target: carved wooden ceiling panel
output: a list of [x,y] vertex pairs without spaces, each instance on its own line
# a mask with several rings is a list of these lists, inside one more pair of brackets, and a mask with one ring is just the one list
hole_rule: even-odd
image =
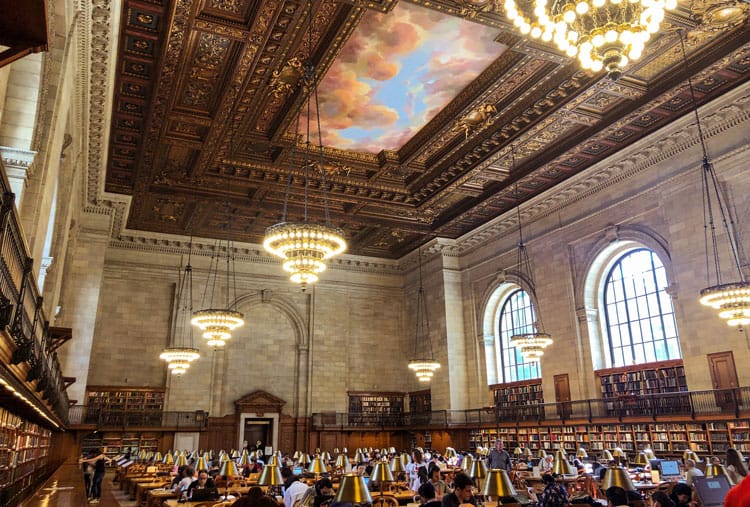
[[[684,6],[667,18],[665,30],[617,82],[578,70],[577,62],[561,57],[553,48],[515,36],[501,16],[470,0],[314,0],[311,34],[306,0],[124,0],[107,169],[106,191],[133,195],[127,227],[133,229],[261,243],[265,228],[280,221],[288,175],[292,172],[289,219],[299,219],[304,205],[302,169],[292,161],[293,126],[305,99],[297,66],[310,52],[321,80],[369,10],[393,16],[399,1],[435,10],[442,16],[458,16],[491,27],[504,51],[397,150],[375,153],[325,148],[326,182],[332,222],[347,231],[351,253],[396,259],[434,236],[456,238],[555,185],[691,111],[685,79],[691,75],[701,104],[743,83],[750,75],[750,29],[746,23],[720,29],[702,25],[695,15],[717,2],[693,2],[693,14]],[[322,181],[319,170],[310,185],[312,219],[322,219]],[[689,70],[683,67],[676,28],[688,29]]]

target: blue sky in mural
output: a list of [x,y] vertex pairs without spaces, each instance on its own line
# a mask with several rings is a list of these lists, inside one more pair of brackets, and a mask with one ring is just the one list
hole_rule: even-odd
[[385,149],[396,150],[409,139],[503,52],[506,47],[493,41],[497,30],[407,3],[400,3],[390,14],[368,11],[319,86],[324,144],[342,149],[375,152]]

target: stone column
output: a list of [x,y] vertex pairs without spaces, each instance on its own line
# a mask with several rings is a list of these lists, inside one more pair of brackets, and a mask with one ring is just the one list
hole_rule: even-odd
[[83,214],[84,222],[67,263],[64,278],[64,288],[61,299],[62,309],[57,321],[58,326],[72,328],[73,339],[60,348],[58,355],[64,376],[76,376],[76,381],[68,390],[69,398],[78,400],[79,404],[84,403],[97,315],[105,261],[105,254],[109,240],[109,215]]
[[[467,342],[465,332],[463,306],[463,295],[460,271],[449,264],[454,259],[443,257],[444,266],[442,272],[444,296],[445,332],[447,347],[447,364],[444,371],[440,371],[436,374],[449,379],[449,406],[444,408],[459,410],[474,407],[470,394],[470,386],[476,382],[476,358],[472,352],[472,348]],[[439,354],[435,354],[439,361],[443,361]]]
[[[604,358],[605,358],[602,341],[599,339],[592,340],[592,329],[595,330],[598,325],[598,309],[585,307],[576,310],[578,327],[577,338],[580,354],[578,367],[579,371],[586,371],[586,365],[592,364],[595,370],[605,366]],[[592,376],[580,376],[581,399],[592,399],[601,397],[601,390],[595,390],[596,386]],[[600,333],[596,333],[597,338]],[[589,380],[582,380],[585,378]]]

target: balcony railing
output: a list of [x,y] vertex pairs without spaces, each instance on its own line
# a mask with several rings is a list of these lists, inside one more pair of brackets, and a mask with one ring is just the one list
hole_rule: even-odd
[[750,386],[732,389],[665,393],[654,395],[633,395],[607,399],[597,399],[515,406],[501,406],[478,409],[434,411],[425,413],[380,414],[374,413],[317,413],[312,416],[313,429],[354,428],[406,428],[466,426],[501,423],[538,422],[592,421],[596,419],[619,419],[636,417],[657,419],[677,416],[693,418],[708,416],[738,417],[743,413],[750,413]]
[[174,411],[147,411],[90,409],[84,405],[71,406],[68,412],[69,425],[94,425],[97,429],[110,428],[130,428],[137,427],[144,428],[186,430],[201,430],[206,428],[207,424],[208,414],[203,411],[182,412]]
[[29,383],[36,380],[35,389],[63,422],[66,422],[68,403],[66,387],[55,350],[56,346],[50,335],[48,321],[42,309],[42,301],[32,269],[33,261],[29,256],[28,250],[14,204],[15,196],[11,191],[4,169],[0,164],[0,235],[0,326],[13,341],[13,352],[10,362],[20,366],[26,373],[17,379]]

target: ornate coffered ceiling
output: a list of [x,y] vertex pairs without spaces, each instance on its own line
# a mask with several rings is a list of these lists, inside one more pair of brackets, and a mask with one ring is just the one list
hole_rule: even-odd
[[[320,76],[325,75],[366,16],[374,11],[395,15],[399,1],[490,27],[503,51],[397,151],[358,152],[326,147],[325,167],[332,221],[348,233],[351,253],[396,259],[435,236],[456,238],[511,209],[516,203],[541,193],[690,111],[689,94],[683,82],[689,73],[693,77],[699,102],[705,102],[745,82],[750,74],[750,29],[746,23],[725,27],[701,22],[718,2],[691,2],[692,13],[684,4],[666,20],[665,32],[648,47],[641,62],[630,66],[619,82],[580,71],[575,61],[560,56],[554,48],[521,39],[481,0],[314,0],[311,51]],[[260,242],[265,228],[280,220],[290,165],[293,125],[304,99],[294,63],[309,54],[306,0],[123,0],[105,191],[133,196],[127,225],[130,229]],[[289,214],[294,220],[302,209],[301,168],[294,170]],[[676,28],[688,29],[689,72],[682,65]],[[322,214],[319,176],[312,182],[313,213]],[[511,147],[515,150],[515,167],[511,162]]]

